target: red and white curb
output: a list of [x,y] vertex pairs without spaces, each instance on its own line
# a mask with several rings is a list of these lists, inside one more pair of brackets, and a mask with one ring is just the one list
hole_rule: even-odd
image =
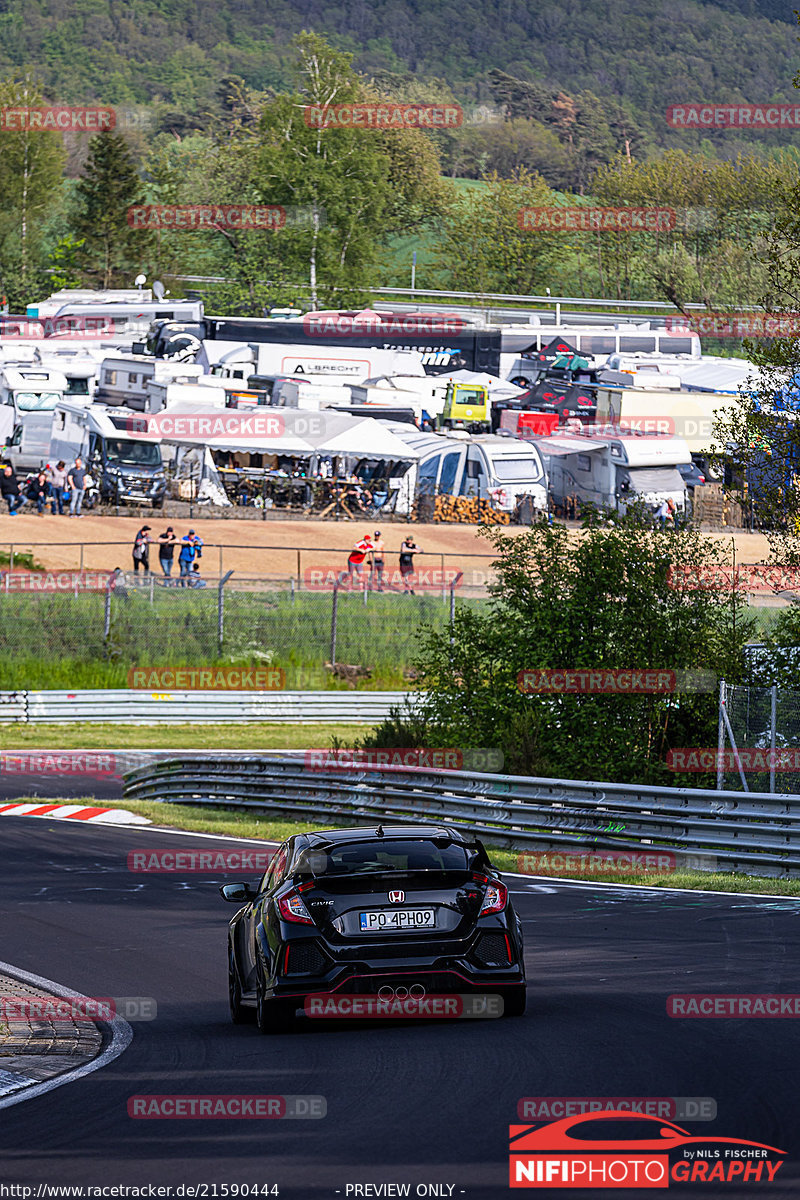
[[130,825],[152,824],[148,818],[122,809],[58,804],[14,803],[0,806],[0,816],[14,816],[43,817],[64,820],[72,820],[103,824]]

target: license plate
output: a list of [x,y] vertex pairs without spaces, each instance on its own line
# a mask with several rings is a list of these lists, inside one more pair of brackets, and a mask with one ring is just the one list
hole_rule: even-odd
[[402,931],[413,929],[433,928],[435,924],[434,910],[430,908],[412,909],[374,910],[359,913],[361,931]]

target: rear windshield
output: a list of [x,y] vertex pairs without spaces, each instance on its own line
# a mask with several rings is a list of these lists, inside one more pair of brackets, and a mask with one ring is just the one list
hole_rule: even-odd
[[539,480],[542,474],[538,461],[532,457],[506,458],[492,457],[492,466],[494,477],[501,482],[531,482]]
[[343,875],[361,873],[387,873],[412,870],[427,871],[464,870],[469,868],[470,861],[463,845],[443,842],[441,846],[430,840],[385,839],[359,843],[348,843],[323,849],[313,849],[307,852],[298,867],[299,872],[322,876]]

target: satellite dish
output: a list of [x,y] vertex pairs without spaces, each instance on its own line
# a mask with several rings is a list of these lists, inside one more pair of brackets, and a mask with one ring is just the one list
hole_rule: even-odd
[[146,282],[146,275],[142,274],[138,274],[135,280],[135,286],[139,287],[139,288],[143,287]]
[[155,281],[152,288],[153,293],[157,300],[162,300],[165,295],[165,289],[163,283],[159,281]]

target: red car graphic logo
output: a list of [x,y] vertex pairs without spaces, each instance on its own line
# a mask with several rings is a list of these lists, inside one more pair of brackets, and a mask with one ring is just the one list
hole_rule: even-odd
[[[674,1182],[771,1182],[782,1164],[769,1156],[784,1157],[786,1152],[756,1141],[709,1134],[694,1136],[681,1127],[660,1118],[625,1110],[606,1110],[600,1113],[571,1116],[539,1127],[510,1125],[510,1187],[567,1187],[624,1188],[668,1187]],[[713,1152],[686,1152],[670,1165],[670,1151],[696,1146],[713,1147]],[[631,1136],[620,1135],[619,1128],[627,1122]],[[734,1152],[725,1149],[732,1146],[742,1148]]]
[[397,890],[395,891],[390,891],[388,895],[390,902],[395,903],[403,903],[405,899],[405,893],[401,890]]

